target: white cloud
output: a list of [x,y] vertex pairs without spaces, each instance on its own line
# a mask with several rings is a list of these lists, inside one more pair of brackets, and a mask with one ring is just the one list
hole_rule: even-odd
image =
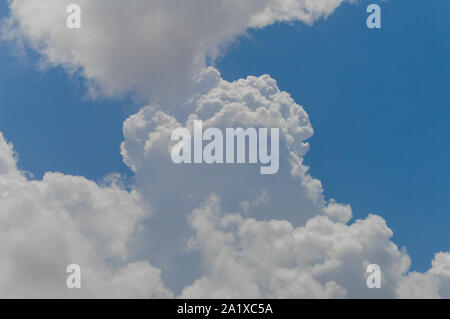
[[[124,133],[125,139],[122,145],[122,155],[126,164],[135,172],[135,180],[141,193],[145,198],[149,198],[155,209],[169,212],[182,210],[187,214],[207,198],[211,192],[216,193],[228,209],[237,209],[246,203],[247,210],[262,217],[288,218],[296,224],[302,224],[309,218],[321,213],[345,223],[351,216],[351,208],[331,201],[328,206],[324,198],[320,181],[311,177],[308,173],[308,167],[303,164],[303,157],[309,149],[307,139],[312,136],[313,130],[306,112],[286,92],[280,91],[275,81],[268,75],[257,77],[252,76],[233,82],[222,80],[217,70],[210,67],[204,76],[211,81],[208,93],[197,95],[192,101],[191,107],[192,113],[184,116],[173,116],[156,107],[146,106],[126,120],[124,124]],[[170,138],[173,129],[182,126],[192,130],[195,119],[202,119],[204,128],[215,127],[223,129],[227,127],[275,127],[280,129],[280,169],[277,175],[263,176],[259,174],[259,165],[177,165],[173,163],[170,156],[171,143]],[[257,201],[257,205],[250,205],[250,201],[255,200],[255,194],[264,194],[263,200]],[[176,201],[171,200],[174,193],[177,197]]]
[[400,298],[450,298],[450,253],[441,252],[437,254],[432,262],[432,268],[425,273],[411,272],[401,284],[398,290],[398,294]]
[[[2,135],[0,137],[0,298],[57,297],[171,297],[171,292],[165,288],[160,279],[160,271],[146,262],[128,262],[127,248],[138,225],[145,216],[138,195],[135,191],[128,192],[113,184],[102,187],[82,177],[68,176],[57,173],[47,173],[42,180],[28,180],[16,167],[12,145],[6,143]],[[66,286],[66,266],[75,263],[82,267],[82,290],[69,290]]]
[[88,82],[92,94],[103,94],[110,96],[125,94],[132,90],[136,90],[139,96],[178,103],[190,92],[195,78],[206,65],[206,58],[219,56],[221,49],[239,36],[245,34],[248,27],[263,27],[278,21],[302,21],[309,24],[317,19],[328,16],[345,0],[222,0],[218,1],[200,0],[183,1],[173,0],[134,0],[130,1],[114,0],[77,0],[82,10],[82,29],[73,30],[66,27],[66,8],[73,0],[10,0],[11,13],[9,19],[3,23],[3,37],[28,46],[40,53],[44,62],[52,66],[63,66],[71,73],[78,70]]
[[18,169],[17,171],[16,162],[16,156],[11,145],[6,142],[2,133],[0,131],[0,174],[3,175],[16,176],[20,175]]
[[357,0],[272,0],[268,2],[266,7],[263,11],[252,17],[249,26],[254,27],[263,27],[278,22],[301,21],[307,24],[311,24],[315,21],[321,18],[325,18],[332,14],[336,8],[346,1],[352,3]]
[[[404,253],[400,252],[390,240],[392,232],[386,225],[383,219],[374,215],[349,225],[334,222],[325,216],[318,216],[310,219],[304,226],[295,228],[290,222],[282,220],[259,221],[251,218],[244,218],[239,214],[222,214],[219,204],[219,200],[214,194],[204,205],[194,211],[191,217],[191,224],[196,232],[192,245],[201,251],[204,264],[204,275],[193,284],[183,291],[183,297],[194,298],[216,297],[221,298],[349,298],[396,297],[395,289],[410,265],[409,257]],[[382,290],[369,290],[366,285],[366,266],[374,262],[378,263],[383,270]]]
[[[214,68],[204,72],[211,81],[208,92],[196,96],[191,102],[192,114],[174,117],[157,108],[149,106],[143,108],[124,123],[125,140],[122,145],[122,154],[125,161],[135,172],[135,181],[140,194],[154,206],[156,218],[151,220],[149,242],[164,242],[164,256],[159,255],[154,260],[178,261],[178,266],[161,264],[168,277],[179,273],[192,281],[182,290],[182,297],[270,297],[331,298],[342,297],[361,298],[402,296],[407,282],[419,289],[408,273],[410,262],[408,255],[391,241],[392,232],[381,217],[373,215],[349,224],[352,217],[351,206],[325,200],[320,182],[310,176],[302,158],[310,148],[307,142],[313,131],[306,112],[285,92],[279,90],[274,80],[267,75],[230,82],[221,79]],[[170,132],[181,125],[192,129],[194,119],[202,119],[204,127],[280,127],[280,172],[274,176],[261,176],[256,165],[175,165],[170,158]],[[369,290],[366,285],[366,267],[373,263],[380,265],[383,273],[382,290]],[[182,259],[187,246],[196,254],[194,262],[191,255]],[[422,280],[435,287],[436,277],[427,276]],[[180,288],[178,282],[170,286],[177,292]],[[148,248],[147,252],[158,250],[161,246]],[[186,224],[187,215],[191,227],[192,233]],[[445,296],[436,292],[434,296]],[[198,270],[190,272],[186,268]]]
[[[265,200],[255,205],[247,205],[247,213],[258,218],[284,218],[290,220],[297,225],[303,224],[307,219],[325,211],[326,204],[322,194],[321,183],[308,174],[308,168],[302,164],[302,157],[310,147],[306,141],[313,133],[307,114],[287,93],[279,90],[274,80],[268,76],[251,77],[230,83],[221,79],[217,70],[210,68],[204,74],[203,87],[212,87],[206,94],[195,95],[189,110],[194,112],[185,116],[177,115],[178,119],[157,108],[150,106],[145,107],[125,121],[124,126],[125,139],[122,145],[122,153],[125,163],[134,170],[136,187],[144,199],[151,203],[156,212],[148,224],[149,242],[164,242],[166,249],[151,245],[144,247],[145,255],[151,255],[157,264],[169,272],[165,275],[170,278],[181,272],[181,267],[186,273],[185,263],[189,263],[191,269],[198,269],[198,260],[188,255],[180,261],[177,256],[185,255],[186,243],[191,233],[186,218],[192,210],[202,202],[213,192],[220,196],[227,210],[236,210],[244,203],[255,199],[255,194],[265,193]],[[277,175],[266,177],[259,174],[259,165],[177,165],[172,162],[170,155],[170,138],[172,130],[180,126],[192,129],[194,119],[202,119],[204,128],[211,127],[276,127],[280,128],[280,169]],[[171,287],[175,289],[180,289],[198,274],[193,271]],[[179,266],[172,266],[175,257]]]
[[[381,217],[373,215],[350,224],[352,209],[333,200],[326,201],[320,181],[311,177],[303,162],[313,130],[306,111],[285,92],[280,91],[274,79],[267,75],[230,82],[222,80],[217,70],[205,67],[207,57],[217,57],[226,45],[251,27],[263,27],[276,22],[302,21],[309,24],[332,13],[344,0],[228,0],[214,1],[137,0],[125,2],[120,0],[79,0],[83,17],[82,30],[68,30],[65,25],[67,0],[10,0],[11,15],[2,25],[4,38],[30,47],[40,54],[44,64],[63,67],[71,73],[78,72],[86,79],[93,94],[116,96],[135,90],[139,96],[157,102],[143,108],[124,122],[123,159],[135,172],[135,190],[127,191],[114,182],[104,187],[84,178],[48,172],[41,181],[28,180],[18,168],[12,147],[0,136],[0,297],[170,297],[174,295],[163,283],[188,297],[403,297],[449,297],[449,253],[437,254],[431,269],[425,273],[408,273],[410,258],[391,241],[392,232]],[[169,136],[174,127],[184,126],[191,129],[194,119],[202,119],[205,127],[280,127],[280,172],[273,176],[261,176],[257,165],[175,166],[169,157]],[[81,264],[83,273],[83,289],[70,291],[65,286],[65,267],[72,263]],[[365,267],[371,263],[379,264],[383,272],[382,290],[369,290],[365,285]],[[150,206],[155,210],[150,219],[146,219]]]

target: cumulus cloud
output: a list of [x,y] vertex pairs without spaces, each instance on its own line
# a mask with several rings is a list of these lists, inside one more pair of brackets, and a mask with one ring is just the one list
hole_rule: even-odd
[[450,253],[441,252],[435,255],[431,269],[425,273],[411,272],[401,284],[398,290],[398,297],[403,298],[450,298]]
[[[173,116],[158,108],[150,106],[145,107],[125,121],[124,126],[125,139],[122,145],[122,154],[125,162],[136,173],[134,178],[137,188],[144,198],[150,202],[156,211],[148,225],[148,230],[152,238],[159,238],[149,242],[164,242],[170,249],[159,250],[165,256],[157,255],[151,259],[162,262],[158,265],[164,268],[162,260],[171,260],[185,251],[190,230],[187,224],[186,216],[213,192],[219,196],[227,209],[235,210],[244,205],[248,214],[258,218],[286,218],[299,225],[319,213],[327,213],[320,182],[308,175],[308,167],[304,166],[302,157],[309,148],[307,140],[313,132],[308,116],[302,107],[294,102],[287,92],[280,91],[275,82],[270,76],[250,77],[233,82],[223,81],[217,70],[210,67],[203,75],[212,82],[207,86],[212,87],[207,93],[196,96],[191,104],[192,113],[185,116]],[[173,144],[170,140],[171,132],[178,127],[185,127],[192,131],[194,120],[202,120],[204,129],[214,127],[224,130],[228,127],[275,127],[280,129],[280,169],[276,175],[260,175],[259,165],[177,165],[172,162],[170,151]],[[198,269],[198,260],[193,260],[189,256],[191,269]],[[194,274],[184,275],[182,280],[193,279]],[[158,247],[146,247],[153,252],[158,251]],[[173,268],[173,275],[179,274],[179,269]],[[347,212],[348,208],[343,206],[340,208]],[[257,200],[263,194],[263,200]],[[339,205],[335,203],[337,211]]]
[[[202,206],[194,211],[190,219],[191,224],[196,233],[191,244],[202,252],[205,275],[183,290],[183,297],[196,298],[218,297],[223,298],[344,298],[395,297],[398,283],[410,265],[409,257],[390,241],[392,232],[381,217],[373,215],[349,225],[334,222],[326,216],[317,216],[308,220],[304,226],[295,228],[290,222],[283,220],[258,221],[252,218],[244,218],[239,214],[223,214],[217,196],[213,195]],[[368,290],[365,279],[366,267],[375,260],[383,270],[382,290]]]
[[16,176],[20,176],[20,174],[16,166],[16,156],[13,150],[13,149],[12,145],[8,144],[4,138],[3,134],[0,132],[0,173],[2,175]]
[[[159,270],[147,262],[129,262],[127,248],[138,225],[146,215],[140,204],[139,195],[134,191],[129,192],[114,184],[102,187],[93,182],[81,177],[69,176],[57,173],[47,173],[42,180],[28,180],[17,167],[12,146],[0,135],[0,288],[1,298],[61,297],[171,297],[171,293],[161,282]],[[66,267],[70,264],[79,264],[82,270],[82,290],[69,290],[66,286]]]
[[[267,75],[230,82],[221,79],[217,70],[210,68],[206,73],[217,73],[217,76],[208,76],[213,82],[209,91],[196,97],[192,104],[192,113],[186,116],[184,122],[151,105],[143,108],[124,123],[125,140],[122,145],[122,154],[126,163],[135,171],[138,191],[153,204],[160,219],[152,219],[150,227],[153,231],[149,238],[155,236],[166,245],[174,243],[166,253],[178,255],[188,247],[198,256],[197,262],[189,261],[190,267],[202,271],[189,274],[192,279],[197,273],[197,279],[183,289],[180,296],[190,298],[213,297],[228,298],[271,297],[290,298],[395,297],[397,288],[409,268],[409,257],[390,240],[392,232],[381,217],[373,215],[348,225],[352,215],[351,206],[325,200],[320,182],[310,176],[302,158],[309,149],[308,139],[312,136],[313,130],[306,112],[286,92],[280,91],[274,79]],[[195,119],[202,119],[204,127],[217,127],[223,129],[227,127],[280,127],[280,172],[274,176],[262,176],[256,165],[175,165],[170,158],[170,135],[173,129],[182,126],[192,130]],[[376,291],[366,289],[366,266],[372,263],[378,263],[383,269],[383,289]],[[186,266],[186,260],[172,272],[179,272]],[[194,232],[189,231],[188,224]]]
[[[256,77],[252,76],[232,82],[221,79],[218,71],[211,67],[203,74],[212,82],[208,86],[212,88],[206,93],[198,95],[192,103],[192,112],[184,117],[171,115],[160,109],[152,106],[143,107],[140,111],[126,120],[123,127],[125,139],[121,146],[124,162],[135,172],[135,181],[145,198],[150,198],[152,204],[157,210],[180,211],[185,215],[200,204],[213,192],[219,196],[227,208],[234,209],[245,206],[246,210],[263,218],[272,217],[287,218],[298,224],[302,224],[309,218],[321,213],[329,216],[334,220],[347,221],[351,213],[350,207],[331,200],[328,205],[324,198],[320,181],[311,177],[308,172],[309,168],[303,164],[303,157],[309,149],[308,139],[312,136],[313,130],[307,114],[304,109],[293,100],[288,93],[279,90],[276,81],[267,75]],[[257,128],[271,127],[280,129],[280,169],[276,175],[259,175],[259,164],[251,165],[228,164],[212,165],[178,165],[173,163],[170,152],[174,142],[171,142],[171,132],[178,127],[185,127],[192,132],[194,120],[202,120],[204,130],[210,126],[224,130],[228,127]],[[176,202],[171,199],[174,195],[178,196]]]
[[[292,298],[392,298],[405,295],[403,291],[411,291],[408,284],[421,292],[419,282],[427,282],[434,294],[426,294],[431,297],[445,296],[437,284],[446,286],[442,276],[408,273],[410,260],[405,250],[399,249],[391,239],[393,233],[382,218],[375,215],[353,222],[351,207],[332,200],[326,201],[320,181],[311,177],[302,160],[309,148],[308,140],[314,133],[307,114],[286,92],[280,91],[274,79],[267,75],[229,82],[221,79],[217,70],[210,68],[203,73],[209,81],[210,90],[197,96],[191,101],[190,114],[173,116],[156,107],[146,106],[124,123],[124,140],[121,151],[125,162],[135,173],[135,184],[141,195],[155,207],[155,215],[148,226],[150,242],[164,243],[164,250],[148,246],[144,249],[149,256],[158,251],[155,259],[164,270],[168,278],[178,278],[170,285],[176,292],[182,288],[181,296],[188,298],[213,297],[228,298],[269,297]],[[193,121],[200,119],[205,127],[276,127],[280,128],[280,171],[274,176],[260,175],[257,165],[177,165],[172,162],[170,156],[172,130],[181,126],[193,131]],[[379,264],[383,272],[382,289],[371,290],[366,287],[366,267],[373,263]],[[441,274],[448,262],[440,257],[438,268]],[[187,248],[192,252],[183,256]],[[182,272],[183,278],[175,276]]]
[[[134,171],[133,190],[125,190],[114,180],[103,186],[83,178],[48,172],[42,180],[29,180],[17,166],[13,149],[0,134],[0,296],[9,297],[187,297],[283,297],[287,298],[398,297],[449,297],[449,253],[438,253],[427,273],[408,272],[410,263],[407,253],[392,242],[392,232],[381,217],[374,215],[351,223],[352,207],[325,198],[321,183],[310,175],[302,159],[309,149],[308,139],[314,134],[307,113],[287,92],[282,92],[270,75],[252,76],[232,82],[224,81],[216,69],[206,66],[207,59],[217,57],[225,46],[251,28],[261,28],[277,22],[301,21],[309,24],[330,14],[345,0],[228,0],[214,1],[137,0],[125,2],[118,0],[79,0],[83,17],[81,30],[68,30],[65,24],[68,0],[9,0],[10,16],[2,22],[2,37],[39,52],[43,65],[64,67],[69,73],[82,75],[92,95],[119,96],[131,91],[152,102],[125,121],[121,153],[125,163]],[[173,129],[183,126],[192,131],[194,120],[203,120],[204,128],[213,127],[274,127],[280,129],[280,169],[277,175],[259,175],[259,165],[175,165],[170,158],[170,136]],[[81,264],[83,273],[83,289],[72,291],[65,287],[65,266],[74,263]],[[381,290],[370,290],[365,286],[366,266],[372,263],[380,264],[383,273]]]
[[208,57],[213,59],[220,54],[220,49],[224,47],[238,36],[244,34],[249,27],[263,27],[276,22],[302,21],[309,24],[318,19],[330,15],[344,0],[249,0],[245,1],[231,0],[210,1],[206,0],[181,1],[173,0],[134,0],[125,2],[121,0],[77,0],[82,9],[82,29],[73,30],[66,28],[66,7],[74,1],[66,0],[9,0],[11,13],[8,19],[3,22],[3,37],[33,49],[41,55],[43,63],[52,66],[62,66],[71,73],[78,72],[87,80],[89,89],[93,96],[100,94],[110,96],[122,95],[134,89],[141,98],[152,98],[157,101],[168,100],[179,102],[190,92],[197,76],[205,66]]

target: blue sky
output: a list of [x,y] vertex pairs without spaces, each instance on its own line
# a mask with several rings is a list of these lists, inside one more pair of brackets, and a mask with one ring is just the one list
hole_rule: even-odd
[[[11,53],[11,48],[1,42],[0,49],[0,129],[9,140],[14,143],[15,149],[20,157],[19,166],[32,173],[36,178],[40,178],[48,171],[55,171],[84,176],[98,180],[113,170],[125,174],[129,173],[120,156],[120,143],[122,139],[122,122],[138,108],[125,101],[105,100],[91,101],[85,97],[85,88],[75,79],[70,79],[62,69],[49,69],[44,72],[37,71],[36,65],[37,57],[32,55],[19,59]],[[7,15],[6,3],[2,2],[0,6],[0,15],[3,17]]]
[[[356,6],[344,5],[326,20],[309,27],[302,24],[278,25],[261,30],[249,32],[249,36],[232,45],[227,54],[216,63],[225,80],[268,73],[277,80],[279,87],[292,95],[296,102],[305,108],[315,129],[306,163],[311,166],[311,174],[322,181],[326,196],[351,205],[356,219],[373,212],[384,217],[394,233],[394,242],[407,247],[415,270],[427,270],[435,252],[449,250],[448,226],[450,222],[448,185],[450,152],[449,143],[449,35],[448,14],[450,5],[447,0],[394,0],[381,3],[383,29],[370,31],[365,25],[367,0]],[[20,157],[19,165],[39,178],[48,170],[84,176],[96,180],[113,171],[131,175],[121,159],[119,148],[122,138],[122,122],[139,107],[128,100],[113,100],[89,101],[83,98],[84,88],[60,69],[37,71],[33,57],[21,62],[2,42],[0,49],[0,129],[13,144]],[[0,5],[0,16],[7,15],[6,5],[3,1]]]

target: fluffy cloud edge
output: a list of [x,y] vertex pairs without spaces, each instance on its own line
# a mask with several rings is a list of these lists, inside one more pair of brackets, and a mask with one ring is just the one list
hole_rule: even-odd
[[[113,182],[108,185],[101,186],[82,177],[70,176],[59,173],[46,173],[42,180],[31,180],[17,168],[17,157],[13,150],[13,145],[6,142],[2,134],[0,133],[0,261],[0,295],[4,298],[165,298],[172,297],[173,293],[165,287],[161,280],[161,271],[146,261],[129,260],[128,247],[140,223],[147,215],[140,202],[139,196],[135,190],[128,191]],[[74,263],[80,265],[82,272],[82,289],[71,290],[66,287],[66,266]]]

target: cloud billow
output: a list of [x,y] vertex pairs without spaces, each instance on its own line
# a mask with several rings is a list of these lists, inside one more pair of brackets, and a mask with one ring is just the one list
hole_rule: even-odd
[[190,94],[197,75],[206,65],[207,58],[213,59],[221,54],[221,50],[240,35],[244,35],[249,27],[261,28],[276,22],[302,21],[309,24],[332,13],[344,0],[248,0],[244,1],[232,0],[209,1],[205,0],[180,1],[176,0],[134,0],[130,1],[114,0],[80,0],[76,2],[82,9],[82,28],[74,30],[66,27],[67,14],[65,9],[74,1],[66,0],[12,0],[10,4],[10,16],[2,22],[2,37],[35,50],[40,54],[43,66],[61,66],[71,73],[80,74],[85,80],[91,96],[120,96],[132,91],[140,98],[161,102],[179,103]]
[[[321,182],[311,176],[303,161],[313,129],[306,111],[268,75],[252,76],[232,82],[223,80],[217,70],[206,65],[206,60],[223,54],[225,47],[250,28],[261,28],[277,22],[301,21],[309,25],[333,13],[344,0],[226,0],[218,1],[132,0],[78,0],[83,16],[82,29],[70,30],[65,27],[66,9],[71,0],[10,0],[10,17],[2,21],[2,38],[38,52],[43,66],[60,67],[83,78],[92,96],[116,97],[132,92],[149,103],[123,123],[124,139],[120,150],[124,161],[134,172],[132,190],[123,189],[117,179],[103,186],[84,178],[48,172],[42,180],[32,180],[17,168],[13,147],[0,136],[0,296],[5,297],[194,297],[249,298],[258,297],[304,298],[419,297],[450,297],[450,253],[437,253],[429,272],[423,273],[409,272],[410,262],[408,254],[391,240],[393,233],[381,217],[374,215],[352,222],[352,207],[325,198]],[[170,134],[177,126],[192,129],[193,120],[202,120],[206,127],[278,127],[280,131],[280,171],[275,176],[261,176],[256,165],[175,165],[170,158]],[[73,292],[65,287],[65,266],[78,262],[84,270],[83,289]],[[365,286],[366,266],[372,263],[380,264],[383,274],[382,289],[370,290]]]

